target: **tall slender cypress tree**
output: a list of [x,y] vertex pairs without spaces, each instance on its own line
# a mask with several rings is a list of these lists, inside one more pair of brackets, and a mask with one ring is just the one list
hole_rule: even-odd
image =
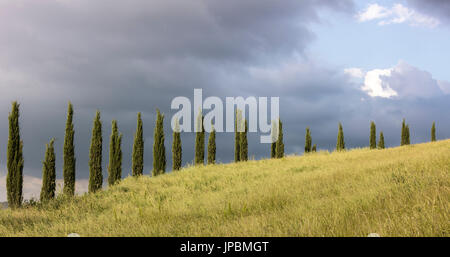
[[436,133],[435,122],[432,123],[431,134],[431,140],[432,142],[436,141]]
[[406,128],[405,119],[403,119],[402,124],[401,139],[401,146],[405,145],[406,143]]
[[208,164],[215,164],[216,160],[216,131],[214,127],[213,127],[211,132],[209,136],[208,145],[208,155],[207,160],[208,158]]
[[89,182],[89,187],[88,192],[95,192],[101,189],[103,181],[102,168],[102,124],[100,118],[100,113],[97,109],[96,115],[94,119],[92,133],[91,143],[90,148],[89,171],[90,171]]
[[383,132],[381,131],[379,136],[378,149],[383,149],[385,148],[384,137]]
[[63,154],[63,159],[64,163],[63,166],[63,170],[64,186],[63,191],[65,195],[72,196],[75,194],[75,173],[76,161],[74,149],[74,137],[73,112],[73,107],[70,101],[68,104],[67,118],[66,123]]
[[133,149],[132,154],[132,175],[134,176],[138,176],[143,174],[144,162],[144,149],[143,128],[143,124],[140,111],[139,113],[138,111],[137,118],[137,126],[136,131],[134,137]]
[[19,115],[19,105],[15,100],[12,104],[12,110],[9,115],[9,135],[7,153],[7,177],[6,181],[7,195],[8,205],[13,208],[20,207],[22,203],[23,197],[23,167],[24,163],[23,156],[23,143],[20,138]]
[[338,136],[337,139],[336,150],[339,151],[345,150],[345,146],[344,135],[342,125],[340,122],[339,124]]
[[175,126],[175,130],[173,132],[172,154],[172,163],[173,169],[174,171],[179,170],[181,169],[182,163],[182,148],[181,137],[180,132],[179,121],[177,118]]
[[376,126],[374,122],[372,120],[370,127],[370,149],[376,149]]
[[405,144],[408,145],[410,144],[410,135],[409,124],[407,124],[405,128]]
[[305,145],[304,152],[307,153],[311,152],[312,138],[311,139],[310,128],[308,127],[306,128],[305,141]]
[[283,158],[284,156],[284,149],[283,134],[282,123],[280,119],[279,118],[278,135],[278,139],[276,145],[276,158]]
[[152,176],[156,176],[165,173],[166,164],[165,147],[164,140],[165,142],[164,131],[163,123],[164,119],[164,115],[160,113],[159,109],[157,109],[157,115],[156,124],[154,132],[153,158],[153,165]]
[[270,148],[271,146],[271,158],[276,158],[276,142],[272,142]]
[[197,126],[199,126],[196,133],[195,152],[195,159],[194,163],[197,165],[200,164],[204,165],[204,160],[205,140],[205,132],[203,124],[203,118],[204,118],[201,112],[200,112],[198,117]]
[[240,143],[240,139],[241,139],[240,135],[240,131],[239,127],[241,123],[242,115],[242,114],[241,110],[237,109],[236,111],[235,124],[235,162],[239,162],[240,160],[240,147],[241,149]]
[[244,120],[244,126],[243,130],[240,134],[240,161],[247,161],[248,159],[248,147],[247,130],[248,130],[247,126],[247,122],[248,121]]
[[278,140],[278,130],[276,121],[272,121],[271,140],[272,138],[271,149],[271,158],[276,158],[276,143]]
[[117,183],[121,180],[122,168],[122,153],[121,146],[122,134],[119,135],[117,124],[117,120],[112,120],[112,130],[110,138],[109,160],[108,171],[108,185],[111,186]]
[[55,197],[56,183],[55,159],[54,144],[54,139],[50,139],[52,140],[46,145],[46,149],[45,158],[43,162],[42,175],[43,175],[42,182],[42,186],[40,196],[40,201],[42,202],[47,201]]

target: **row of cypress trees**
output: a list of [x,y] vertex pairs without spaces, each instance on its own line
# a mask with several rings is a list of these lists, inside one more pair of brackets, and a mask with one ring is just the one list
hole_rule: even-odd
[[370,149],[376,149],[378,146],[378,149],[383,149],[385,148],[384,139],[384,135],[382,131],[380,131],[378,145],[377,147],[376,136],[376,126],[374,121],[371,121],[370,128],[370,136],[369,143]]
[[[384,132],[380,131],[379,140],[377,146],[376,137],[376,127],[375,122],[371,121],[370,128],[370,132],[369,145],[370,149],[385,149],[384,137],[383,133]],[[409,124],[405,124],[405,118],[402,122],[401,137],[401,146],[410,144],[410,135]],[[338,136],[336,150],[339,151],[345,149],[345,145],[343,131],[341,122],[339,125]],[[431,140],[432,142],[436,141],[436,131],[435,122],[433,122],[431,129]],[[305,153],[307,148],[310,144],[309,139],[310,141],[309,128],[307,128],[306,140],[305,145]]]
[[[13,208],[21,206],[23,198],[22,192],[23,182],[23,143],[20,136],[19,115],[19,106],[18,102],[13,102],[11,111],[9,115],[9,133],[7,157],[7,197],[9,206]],[[63,172],[64,184],[63,193],[69,196],[73,196],[75,192],[75,167],[76,162],[74,145],[73,106],[69,101],[68,105],[63,154]],[[102,124],[99,111],[97,110],[93,123],[89,163],[89,192],[94,192],[101,189],[103,180],[102,169]],[[117,121],[113,119],[110,141],[108,172],[108,185],[113,185],[120,181],[122,170],[122,152],[121,148],[122,134],[118,131]],[[46,201],[55,197],[56,178],[54,140],[53,137],[47,145],[42,169],[43,179],[40,200]],[[157,117],[154,131],[153,160],[152,176],[156,176],[165,173],[166,165],[166,159],[164,141],[164,115],[157,109]],[[241,111],[237,109],[235,123],[235,162],[248,161],[248,141],[247,137],[248,129],[247,121],[243,119]],[[137,126],[134,138],[132,157],[132,176],[138,176],[143,174],[144,160],[144,150],[143,127],[141,113],[137,113]],[[173,162],[173,170],[181,170],[182,160],[182,150],[179,123],[177,120],[173,136],[172,154]],[[278,132],[274,121],[272,130],[278,137],[271,145],[271,158],[282,158],[284,154],[283,129],[282,121],[278,119]],[[200,112],[198,119],[201,120],[202,128],[196,133],[195,156],[195,164],[204,164],[205,131],[203,125],[203,116]],[[207,164],[214,164],[216,160],[216,132],[214,127],[209,136],[207,151]],[[311,130],[307,126],[305,137],[305,153],[316,152],[316,144],[312,145]],[[408,125],[403,118],[401,138],[401,145],[410,145],[409,123]],[[345,150],[345,144],[342,124],[339,123],[336,151]],[[376,126],[372,120],[370,127],[370,149],[377,149],[376,138]],[[433,122],[431,132],[431,141],[436,141],[436,133],[435,122]],[[384,148],[384,137],[381,131],[378,146],[379,150]],[[243,126],[239,131],[238,126]]]

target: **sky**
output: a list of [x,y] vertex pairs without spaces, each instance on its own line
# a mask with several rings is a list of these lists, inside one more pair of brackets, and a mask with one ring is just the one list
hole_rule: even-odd
[[[401,122],[404,117],[410,125],[412,143],[429,142],[431,123],[436,120],[437,139],[450,138],[450,1],[440,0],[357,1],[347,0],[246,0],[203,0],[195,1],[173,0],[78,0],[0,0],[0,121],[0,160],[0,201],[5,201],[6,153],[8,134],[7,120],[12,101],[19,101],[21,133],[24,144],[24,197],[39,197],[45,144],[55,137],[57,180],[62,180],[62,151],[67,105],[68,100],[74,104],[74,111],[77,193],[85,192],[87,188],[89,148],[93,118],[96,110],[100,110],[103,124],[103,175],[106,181],[107,150],[112,119],[117,119],[119,128],[123,135],[123,178],[131,173],[131,152],[137,112],[143,112],[145,147],[144,174],[151,174],[153,132],[157,107],[165,114],[167,167],[171,167],[171,142],[170,118],[178,111],[170,109],[172,98],[183,96],[193,99],[194,88],[203,88],[203,97],[216,96],[223,100],[228,96],[280,97],[280,114],[284,130],[285,152],[289,154],[303,154],[305,127],[311,127],[312,140],[321,151],[335,148],[338,123],[342,121],[347,148],[368,146],[370,121],[376,121],[378,131],[382,130],[388,147],[399,146]],[[234,133],[218,133],[217,138],[217,155],[219,163],[233,160]],[[249,156],[256,159],[268,158],[270,145],[259,143],[259,133],[249,133]],[[191,163],[193,159],[194,133],[182,133],[183,164]]]

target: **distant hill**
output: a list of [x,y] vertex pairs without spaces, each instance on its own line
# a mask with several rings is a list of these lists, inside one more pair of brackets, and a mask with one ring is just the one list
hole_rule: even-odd
[[71,233],[77,233],[82,236],[358,236],[365,237],[372,232],[384,236],[450,236],[450,140],[391,148],[382,150],[354,149],[341,152],[320,152],[299,156],[290,156],[280,159],[269,159],[237,163],[187,167],[179,171],[153,177],[145,175],[138,178],[128,177],[119,184],[100,192],[66,199],[59,198],[46,204],[13,210],[9,209],[0,212],[0,236],[66,236]]

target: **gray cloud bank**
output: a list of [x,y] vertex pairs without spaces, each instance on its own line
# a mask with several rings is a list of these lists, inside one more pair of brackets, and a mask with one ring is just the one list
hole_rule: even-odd
[[421,12],[438,18],[441,22],[445,22],[447,25],[450,24],[450,1],[446,0],[407,0],[407,2]]
[[[320,64],[306,50],[315,37],[308,25],[320,21],[318,14],[322,8],[344,13],[353,13],[353,1],[271,1],[267,0],[231,1],[141,1],[137,0],[123,1],[49,1],[0,1],[0,121],[0,169],[4,174],[6,167],[6,148],[8,135],[7,118],[12,100],[21,102],[21,127],[24,144],[25,174],[40,177],[46,142],[52,137],[56,137],[58,179],[62,177],[62,152],[67,100],[74,104],[75,137],[77,160],[77,179],[88,178],[88,156],[92,121],[96,108],[102,112],[104,143],[104,177],[106,172],[108,141],[112,119],[117,119],[119,128],[123,134],[124,176],[130,173],[132,140],[138,111],[143,113],[145,141],[145,173],[149,174],[152,164],[152,150],[155,109],[160,108],[165,114],[167,156],[169,160],[171,143],[170,118],[176,111],[170,109],[170,101],[177,96],[186,96],[192,99],[194,88],[202,88],[204,97],[211,96],[280,96],[280,115],[284,122],[286,153],[303,153],[305,126],[311,126],[313,141],[322,149],[330,149],[335,145],[338,121],[343,122],[347,147],[367,146],[370,120],[376,120],[379,129],[384,130],[387,146],[398,145],[401,118],[406,117],[411,126],[413,143],[428,140],[431,121],[437,120],[438,138],[450,138],[450,98],[446,93],[433,94],[432,98],[413,98],[397,99],[371,98],[339,67],[330,67]],[[233,158],[233,134],[217,134],[218,160],[226,163]],[[269,155],[269,145],[259,144],[259,135],[251,134],[249,138],[249,155],[259,159]],[[194,135],[191,133],[182,133],[184,163],[193,161]]]

